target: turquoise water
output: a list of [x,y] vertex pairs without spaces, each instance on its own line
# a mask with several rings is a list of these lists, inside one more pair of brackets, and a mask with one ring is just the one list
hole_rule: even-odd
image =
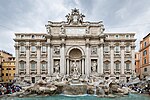
[[30,97],[22,98],[15,98],[17,97],[14,98],[10,97],[6,98],[5,96],[5,98],[1,98],[0,100],[150,100],[150,96],[146,96],[135,94],[131,94],[128,96],[123,97],[111,98],[99,98],[95,96],[85,96],[71,97],[60,95],[54,96],[40,97],[32,97],[28,98]]

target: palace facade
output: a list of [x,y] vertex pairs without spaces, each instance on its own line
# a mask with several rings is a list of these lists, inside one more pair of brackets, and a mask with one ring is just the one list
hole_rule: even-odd
[[15,43],[16,57],[16,78],[23,80],[28,80],[33,83],[40,79],[50,78],[55,77],[58,73],[61,75],[70,75],[74,74],[75,70],[81,76],[90,76],[94,75],[96,77],[101,77],[105,79],[108,79],[112,77],[121,80],[127,81],[131,77],[135,75],[135,43],[136,39],[134,37],[136,33],[105,33],[104,30],[105,30],[102,21],[98,22],[87,22],[89,21],[84,22],[83,19],[85,16],[81,13],[80,13],[78,9],[72,9],[72,12],[66,15],[67,21],[58,22],[54,22],[48,21],[48,24],[46,26],[47,33],[15,33],[16,38],[14,39]]

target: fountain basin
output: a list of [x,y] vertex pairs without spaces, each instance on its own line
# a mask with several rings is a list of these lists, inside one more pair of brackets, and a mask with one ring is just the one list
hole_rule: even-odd
[[65,85],[63,89],[63,94],[66,95],[83,95],[87,94],[87,85],[81,84],[75,84],[73,85]]

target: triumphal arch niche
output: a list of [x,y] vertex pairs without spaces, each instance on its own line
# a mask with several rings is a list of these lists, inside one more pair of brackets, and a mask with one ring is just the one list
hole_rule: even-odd
[[[48,47],[48,72],[49,74],[53,74],[57,73],[69,75],[75,74],[84,75],[90,75],[94,73],[97,73],[97,75],[102,75],[103,73],[103,49],[104,41],[106,36],[103,34],[104,28],[102,21],[98,22],[90,22],[86,21],[85,23],[84,18],[86,16],[79,12],[79,10],[75,8],[74,10],[73,8],[70,14],[69,12],[67,16],[66,14],[67,21],[58,22],[54,22],[48,21],[48,23],[46,27],[48,34],[46,36]],[[56,72],[56,68],[60,70]]]

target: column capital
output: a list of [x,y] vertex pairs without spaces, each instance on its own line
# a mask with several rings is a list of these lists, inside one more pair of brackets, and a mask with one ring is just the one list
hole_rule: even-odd
[[38,49],[40,49],[42,47],[38,45],[38,46],[35,47]]
[[116,46],[112,45],[110,47],[111,49],[115,49],[113,48]]
[[27,50],[28,49],[31,47],[28,45],[25,46]]
[[121,45],[120,48],[123,49],[126,47],[123,45]]
[[50,43],[46,43],[47,48],[48,46],[52,46],[52,44]]
[[99,43],[99,47],[103,47],[104,45],[104,43]]
[[131,49],[135,49],[135,47],[137,46],[133,45],[132,44]]
[[19,45],[16,45],[14,46],[16,50],[19,50],[20,45],[19,47]]

